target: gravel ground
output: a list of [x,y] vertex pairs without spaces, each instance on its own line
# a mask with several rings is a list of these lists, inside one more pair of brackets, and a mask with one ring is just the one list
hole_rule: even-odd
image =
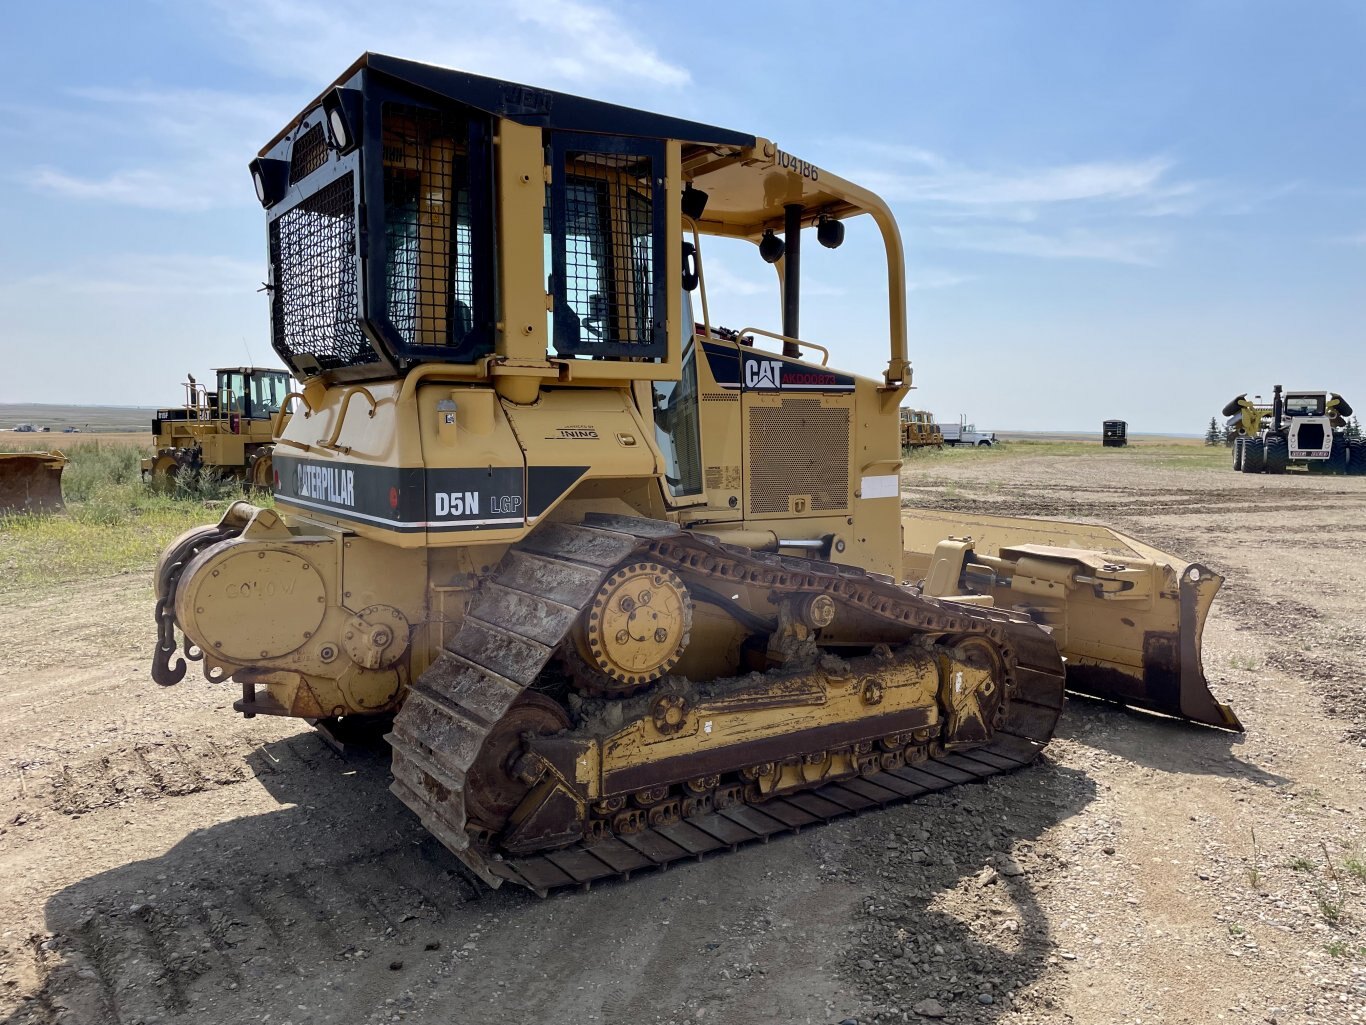
[[1366,596],[1366,480],[1299,476],[1272,478],[1166,466],[1156,454],[1097,454],[914,460],[905,474],[908,506],[1098,519],[1227,575],[1206,632],[1205,665],[1213,687],[1249,727],[1243,738],[1073,699],[1044,760],[1027,770],[668,871],[542,901],[520,891],[478,892],[387,791],[387,764],[376,752],[336,753],[294,721],[234,717],[230,689],[192,681],[163,692],[146,677],[152,636],[147,578],[128,576],[15,600],[0,615],[0,727],[8,739],[0,765],[0,1023],[348,1022],[867,1023],[876,1022],[1289,1023],[1366,1021],[1366,657],[1359,611]]

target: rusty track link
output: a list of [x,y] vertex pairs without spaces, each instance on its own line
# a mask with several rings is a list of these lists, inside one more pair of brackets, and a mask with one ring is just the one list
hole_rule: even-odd
[[[544,895],[554,888],[590,883],[720,851],[1017,768],[1032,761],[1050,738],[1063,705],[1062,662],[1049,635],[1025,617],[997,609],[959,605],[920,596],[885,579],[852,567],[753,552],[660,521],[592,514],[581,524],[548,523],[511,550],[473,601],[463,623],[434,663],[415,681],[387,739],[393,748],[393,791],[471,870],[493,886],[509,880]],[[536,680],[584,607],[616,565],[629,555],[645,556],[686,573],[793,594],[819,593],[916,634],[989,637],[1005,658],[1006,718],[991,743],[968,751],[946,752],[934,744],[922,749],[925,760],[751,803],[740,803],[634,833],[586,841],[544,853],[508,859],[479,847],[467,830],[464,780],[486,737],[514,701]]]

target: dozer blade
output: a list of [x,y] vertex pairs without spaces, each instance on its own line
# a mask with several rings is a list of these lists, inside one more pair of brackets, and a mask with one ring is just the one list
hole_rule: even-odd
[[57,513],[64,511],[61,487],[61,476],[68,459],[61,452],[26,452],[22,453],[0,453],[0,515]]
[[1104,526],[1053,520],[976,516],[925,509],[906,509],[903,516],[904,575],[909,584],[922,580],[925,594],[980,602],[988,594],[997,607],[1023,612],[1050,628],[1067,662],[1067,688],[1072,691],[1241,733],[1243,726],[1231,709],[1212,696],[1201,665],[1202,634],[1207,613],[1223,578],[1203,565],[1184,561]]

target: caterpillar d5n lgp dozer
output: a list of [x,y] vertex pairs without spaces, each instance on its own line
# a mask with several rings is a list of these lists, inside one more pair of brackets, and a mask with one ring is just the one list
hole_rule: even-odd
[[[276,508],[234,504],[218,525],[189,532],[166,549],[157,569],[157,682],[175,684],[195,658],[210,680],[235,680],[240,713],[301,716],[338,731],[354,720],[392,718],[393,791],[481,879],[547,891],[692,857],[1025,765],[1050,739],[1066,686],[1233,730],[1239,721],[1209,695],[1200,666],[1200,629],[1221,577],[1098,527],[901,510],[899,403],[908,390],[902,247],[893,217],[879,197],[756,136],[377,55],[366,55],[278,135],[251,166],[268,219],[273,346],[304,386],[276,448]],[[886,255],[891,355],[879,380],[839,370],[798,329],[803,235],[837,248],[847,218],[864,215],[876,226]],[[780,273],[781,330],[717,328],[707,303],[703,238],[747,238]]]

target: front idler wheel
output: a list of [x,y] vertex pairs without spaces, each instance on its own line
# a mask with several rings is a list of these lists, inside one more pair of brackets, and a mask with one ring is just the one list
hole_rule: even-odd
[[496,835],[502,832],[510,815],[521,803],[530,789],[519,764],[524,751],[524,735],[549,736],[569,729],[570,723],[565,709],[552,699],[534,692],[527,692],[517,699],[491,730],[467,774],[465,800],[469,819]]

